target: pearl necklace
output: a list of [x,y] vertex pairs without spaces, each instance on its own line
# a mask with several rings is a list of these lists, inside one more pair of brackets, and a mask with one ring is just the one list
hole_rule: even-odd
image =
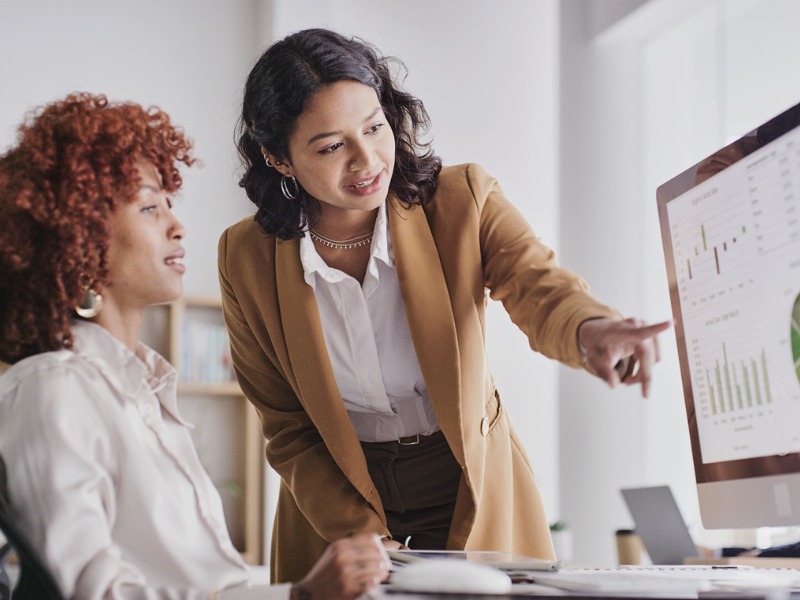
[[350,249],[364,246],[371,243],[374,234],[371,232],[349,239],[340,241],[333,240],[322,236],[312,229],[309,229],[309,233],[312,240],[316,241],[328,247],[336,249]]

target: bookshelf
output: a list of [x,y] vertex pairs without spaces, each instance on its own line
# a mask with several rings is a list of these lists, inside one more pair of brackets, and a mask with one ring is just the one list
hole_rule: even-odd
[[179,405],[182,416],[195,425],[192,437],[201,460],[220,493],[231,539],[246,561],[251,564],[263,564],[264,516],[264,443],[257,414],[237,384],[230,359],[227,333],[225,329],[220,299],[211,297],[188,297],[171,304],[152,307],[145,312],[142,334],[142,340],[166,357],[179,373],[178,388]]

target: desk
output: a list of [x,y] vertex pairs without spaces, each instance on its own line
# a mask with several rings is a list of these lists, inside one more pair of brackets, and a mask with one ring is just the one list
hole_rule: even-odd
[[[800,599],[800,573],[796,558],[793,563],[783,564],[786,559],[770,559],[748,558],[749,564],[729,559],[712,564],[607,567],[563,566],[558,571],[546,570],[515,569],[510,575],[515,582],[510,594],[490,595],[485,592],[508,589],[509,579],[484,566],[473,563],[474,567],[467,568],[467,561],[451,559],[413,561],[406,566],[398,566],[391,579],[395,586],[413,589],[423,587],[424,593],[398,591],[391,583],[382,587],[379,598],[390,600],[415,600],[423,598],[507,598],[522,597],[545,598],[643,598],[714,600],[726,599],[747,600],[777,600]],[[426,590],[460,590],[482,590],[481,594],[447,593],[433,593]]]
[[757,568],[788,568],[800,571],[800,558],[792,557],[754,557],[736,556],[713,559],[709,558],[693,557],[684,559],[684,565],[735,565],[749,566]]
[[511,593],[498,595],[453,593],[444,594],[395,591],[391,584],[383,586],[378,593],[369,597],[384,600],[419,600],[425,598],[475,598],[494,599],[527,597],[532,598],[549,598],[562,600],[566,598],[643,599],[655,598],[681,600],[788,600],[792,598],[800,599],[800,580],[796,570],[746,569],[696,569],[680,570],[660,568],[656,571],[645,570],[589,569],[565,569],[557,573],[530,573],[531,580],[537,583],[514,583]]
[[[392,592],[387,590],[374,593],[367,596],[362,596],[363,600],[444,600],[448,599],[481,600],[506,600],[512,598],[538,598],[542,600],[648,600],[655,598],[662,600],[687,600],[685,596],[672,598],[662,595],[654,591],[652,596],[611,596],[599,594],[574,594],[566,592],[561,593],[554,589],[549,593],[522,593],[518,594],[514,593],[502,596],[492,596],[469,594],[428,594],[400,592]],[[800,593],[793,593],[787,596],[776,596],[771,593],[733,592],[704,592],[697,596],[697,600],[800,600]]]
[[[655,591],[649,596],[626,596],[562,592],[554,589],[538,592],[513,592],[509,595],[436,594],[393,592],[389,589],[385,589],[363,597],[364,600],[442,600],[462,598],[466,600],[507,600],[513,598],[534,598],[542,600],[638,600],[649,600],[655,598],[662,600],[687,600],[686,596],[674,597],[664,596]],[[787,596],[777,595],[773,593],[731,592],[702,592],[695,597],[699,600],[777,600],[800,600],[800,593],[793,593]]]

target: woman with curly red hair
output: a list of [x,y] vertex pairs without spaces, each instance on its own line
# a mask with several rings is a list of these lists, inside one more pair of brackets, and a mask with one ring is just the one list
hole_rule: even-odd
[[168,115],[156,109],[145,110],[134,104],[110,105],[104,96],[73,95],[34,114],[19,129],[19,144],[3,156],[0,174],[2,221],[0,225],[0,251],[2,258],[0,290],[0,359],[12,364],[33,354],[72,346],[70,322],[74,308],[98,289],[108,285],[109,215],[134,196],[138,188],[137,159],[147,160],[160,175],[164,192],[175,193],[182,183],[176,163],[192,164],[189,141],[171,123]]
[[33,112],[19,129],[18,144],[0,156],[0,360],[12,364],[0,377],[0,455],[6,464],[8,501],[14,517],[52,572],[64,596],[79,598],[278,598],[354,598],[386,576],[386,556],[376,536],[359,536],[334,543],[302,583],[269,589],[248,586],[248,571],[227,533],[220,498],[198,458],[176,402],[176,372],[163,358],[138,340],[144,308],[177,299],[182,291],[184,228],[172,212],[170,196],[182,187],[178,165],[192,165],[191,143],[163,111],[130,103],[110,103],[105,97],[78,93]]

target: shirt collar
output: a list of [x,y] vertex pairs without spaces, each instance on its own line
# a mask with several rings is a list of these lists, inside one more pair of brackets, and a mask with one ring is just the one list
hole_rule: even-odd
[[[374,260],[379,260],[391,268],[395,268],[391,242],[388,229],[387,210],[387,204],[383,202],[379,208],[373,232],[373,237],[370,248],[370,261],[366,272],[378,279],[378,271]],[[306,235],[300,239],[300,256],[306,283],[315,288],[315,274],[332,283],[340,281],[344,278],[344,274],[339,270],[329,267],[319,255],[309,235]]]
[[191,425],[180,417],[177,405],[177,373],[170,363],[154,350],[143,343],[138,342],[134,353],[102,326],[90,322],[77,320],[70,325],[74,341],[72,351],[94,365],[112,385],[118,389],[127,397],[135,397],[140,385],[145,384],[157,398],[162,407],[180,423],[187,426]]
[[383,203],[379,208],[379,210],[375,225],[371,257],[380,260],[390,267],[394,268],[394,262],[391,247],[391,240],[389,235],[387,215],[387,203]]

